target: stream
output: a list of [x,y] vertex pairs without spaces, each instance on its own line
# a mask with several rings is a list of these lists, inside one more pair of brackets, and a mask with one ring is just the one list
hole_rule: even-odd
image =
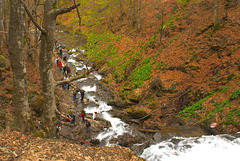
[[[119,137],[127,133],[130,137],[138,139],[134,143],[130,148],[140,156],[148,161],[204,161],[202,160],[211,161],[216,160],[220,161],[233,160],[238,160],[240,149],[240,133],[233,135],[227,135],[227,134],[211,136],[209,135],[203,135],[199,137],[176,137],[176,136],[165,139],[166,140],[156,141],[153,137],[149,138],[145,135],[141,133],[132,126],[124,122],[120,119],[112,116],[110,111],[114,108],[106,104],[111,98],[109,92],[101,88],[97,83],[103,78],[97,71],[93,71],[87,78],[83,78],[78,81],[78,87],[85,90],[85,97],[89,100],[88,104],[84,106],[84,110],[89,114],[96,112],[98,117],[101,117],[111,122],[111,127],[105,129],[101,132],[97,134],[95,138],[100,140],[106,146],[110,146],[115,144],[119,144]],[[71,54],[68,59],[68,62],[73,64],[78,71],[83,71],[87,69],[85,68],[91,69],[91,66],[86,66],[83,61],[76,61],[76,57],[80,54],[73,49]]]

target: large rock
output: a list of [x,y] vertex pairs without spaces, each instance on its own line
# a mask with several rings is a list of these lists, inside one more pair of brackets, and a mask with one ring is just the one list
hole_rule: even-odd
[[128,115],[132,118],[137,119],[141,118],[147,115],[148,114],[144,111],[139,109],[135,109],[129,108],[127,111]]
[[131,101],[131,102],[135,104],[139,103],[140,99],[141,101],[142,95],[142,90],[138,89],[135,89],[132,94],[131,92],[127,97],[127,99]]
[[153,137],[152,143],[154,144],[162,141],[167,140],[173,137],[173,136],[184,137],[201,137],[202,135],[206,135],[206,134],[201,128],[194,126],[168,126],[170,127],[166,127],[160,130],[160,132],[156,133]]

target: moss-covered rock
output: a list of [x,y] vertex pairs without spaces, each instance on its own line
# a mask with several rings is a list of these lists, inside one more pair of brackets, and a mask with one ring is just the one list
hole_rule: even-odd
[[127,112],[130,117],[136,119],[141,118],[147,115],[148,114],[144,111],[139,109],[135,110],[135,109],[130,108],[126,110],[128,111]]
[[134,104],[139,102],[140,101],[142,97],[142,93],[140,89],[136,89],[128,95],[127,98],[129,100]]

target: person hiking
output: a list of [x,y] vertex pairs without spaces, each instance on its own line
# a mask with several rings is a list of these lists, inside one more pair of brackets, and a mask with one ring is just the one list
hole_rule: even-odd
[[57,56],[56,61],[57,66],[58,64],[59,58]]
[[71,69],[69,66],[67,69],[67,74],[69,77],[70,79]]
[[94,112],[93,115],[93,120],[97,120],[96,117],[97,112]]
[[75,76],[76,75],[77,77],[78,73],[78,69],[76,68]]
[[74,103],[76,100],[76,96],[79,91],[78,89],[77,91],[76,87],[73,91],[73,99]]
[[71,107],[68,111],[69,116],[70,115],[74,113],[74,112]]
[[91,124],[88,120],[84,120],[86,121],[86,132],[90,134],[91,134],[90,128]]
[[58,65],[60,72],[62,69],[62,62],[60,61],[58,61]]
[[84,119],[85,115],[86,115],[84,110],[83,109],[81,113],[80,111],[80,114],[82,118],[82,121],[84,124],[85,120]]
[[57,45],[57,50],[59,50],[60,46],[60,45],[61,44]]
[[[65,84],[68,90],[69,90],[69,84],[67,83]],[[67,80],[70,78],[66,77],[66,81]]]
[[68,66],[66,64],[63,68],[63,74],[66,75],[67,75],[67,70]]
[[72,119],[72,121],[70,123],[74,125],[74,127],[76,127],[75,122],[75,115],[73,113],[71,114],[70,115]]
[[61,129],[60,124],[56,123],[56,132],[58,137],[59,137],[59,133]]
[[60,57],[62,58],[63,53],[61,48],[60,50]]
[[41,127],[41,121],[40,120],[37,122],[38,126],[38,131]]
[[81,89],[80,88],[81,98],[81,102],[83,102],[85,90]]
[[[62,84],[62,86],[63,89],[64,91],[67,85],[67,83],[66,83]],[[63,80],[67,80],[67,78],[68,77],[64,76]]]

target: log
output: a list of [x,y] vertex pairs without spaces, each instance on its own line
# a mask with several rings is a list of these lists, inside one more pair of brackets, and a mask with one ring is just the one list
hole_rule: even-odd
[[160,132],[160,130],[156,130],[146,129],[140,129],[138,130],[142,132],[155,133]]
[[71,124],[70,122],[70,124],[66,122],[60,120],[56,121],[60,124],[67,126],[74,127],[74,124]]
[[72,118],[70,118],[64,115],[58,110],[56,108],[56,114],[60,116],[61,117],[65,118],[66,119],[70,119],[68,120],[72,121]]
[[90,73],[91,72],[94,70],[92,69],[89,70],[85,71],[87,72],[82,73],[82,75],[76,76],[70,79],[56,82],[56,85],[60,85],[72,82],[73,81],[83,78],[85,78],[87,74],[88,76]]

